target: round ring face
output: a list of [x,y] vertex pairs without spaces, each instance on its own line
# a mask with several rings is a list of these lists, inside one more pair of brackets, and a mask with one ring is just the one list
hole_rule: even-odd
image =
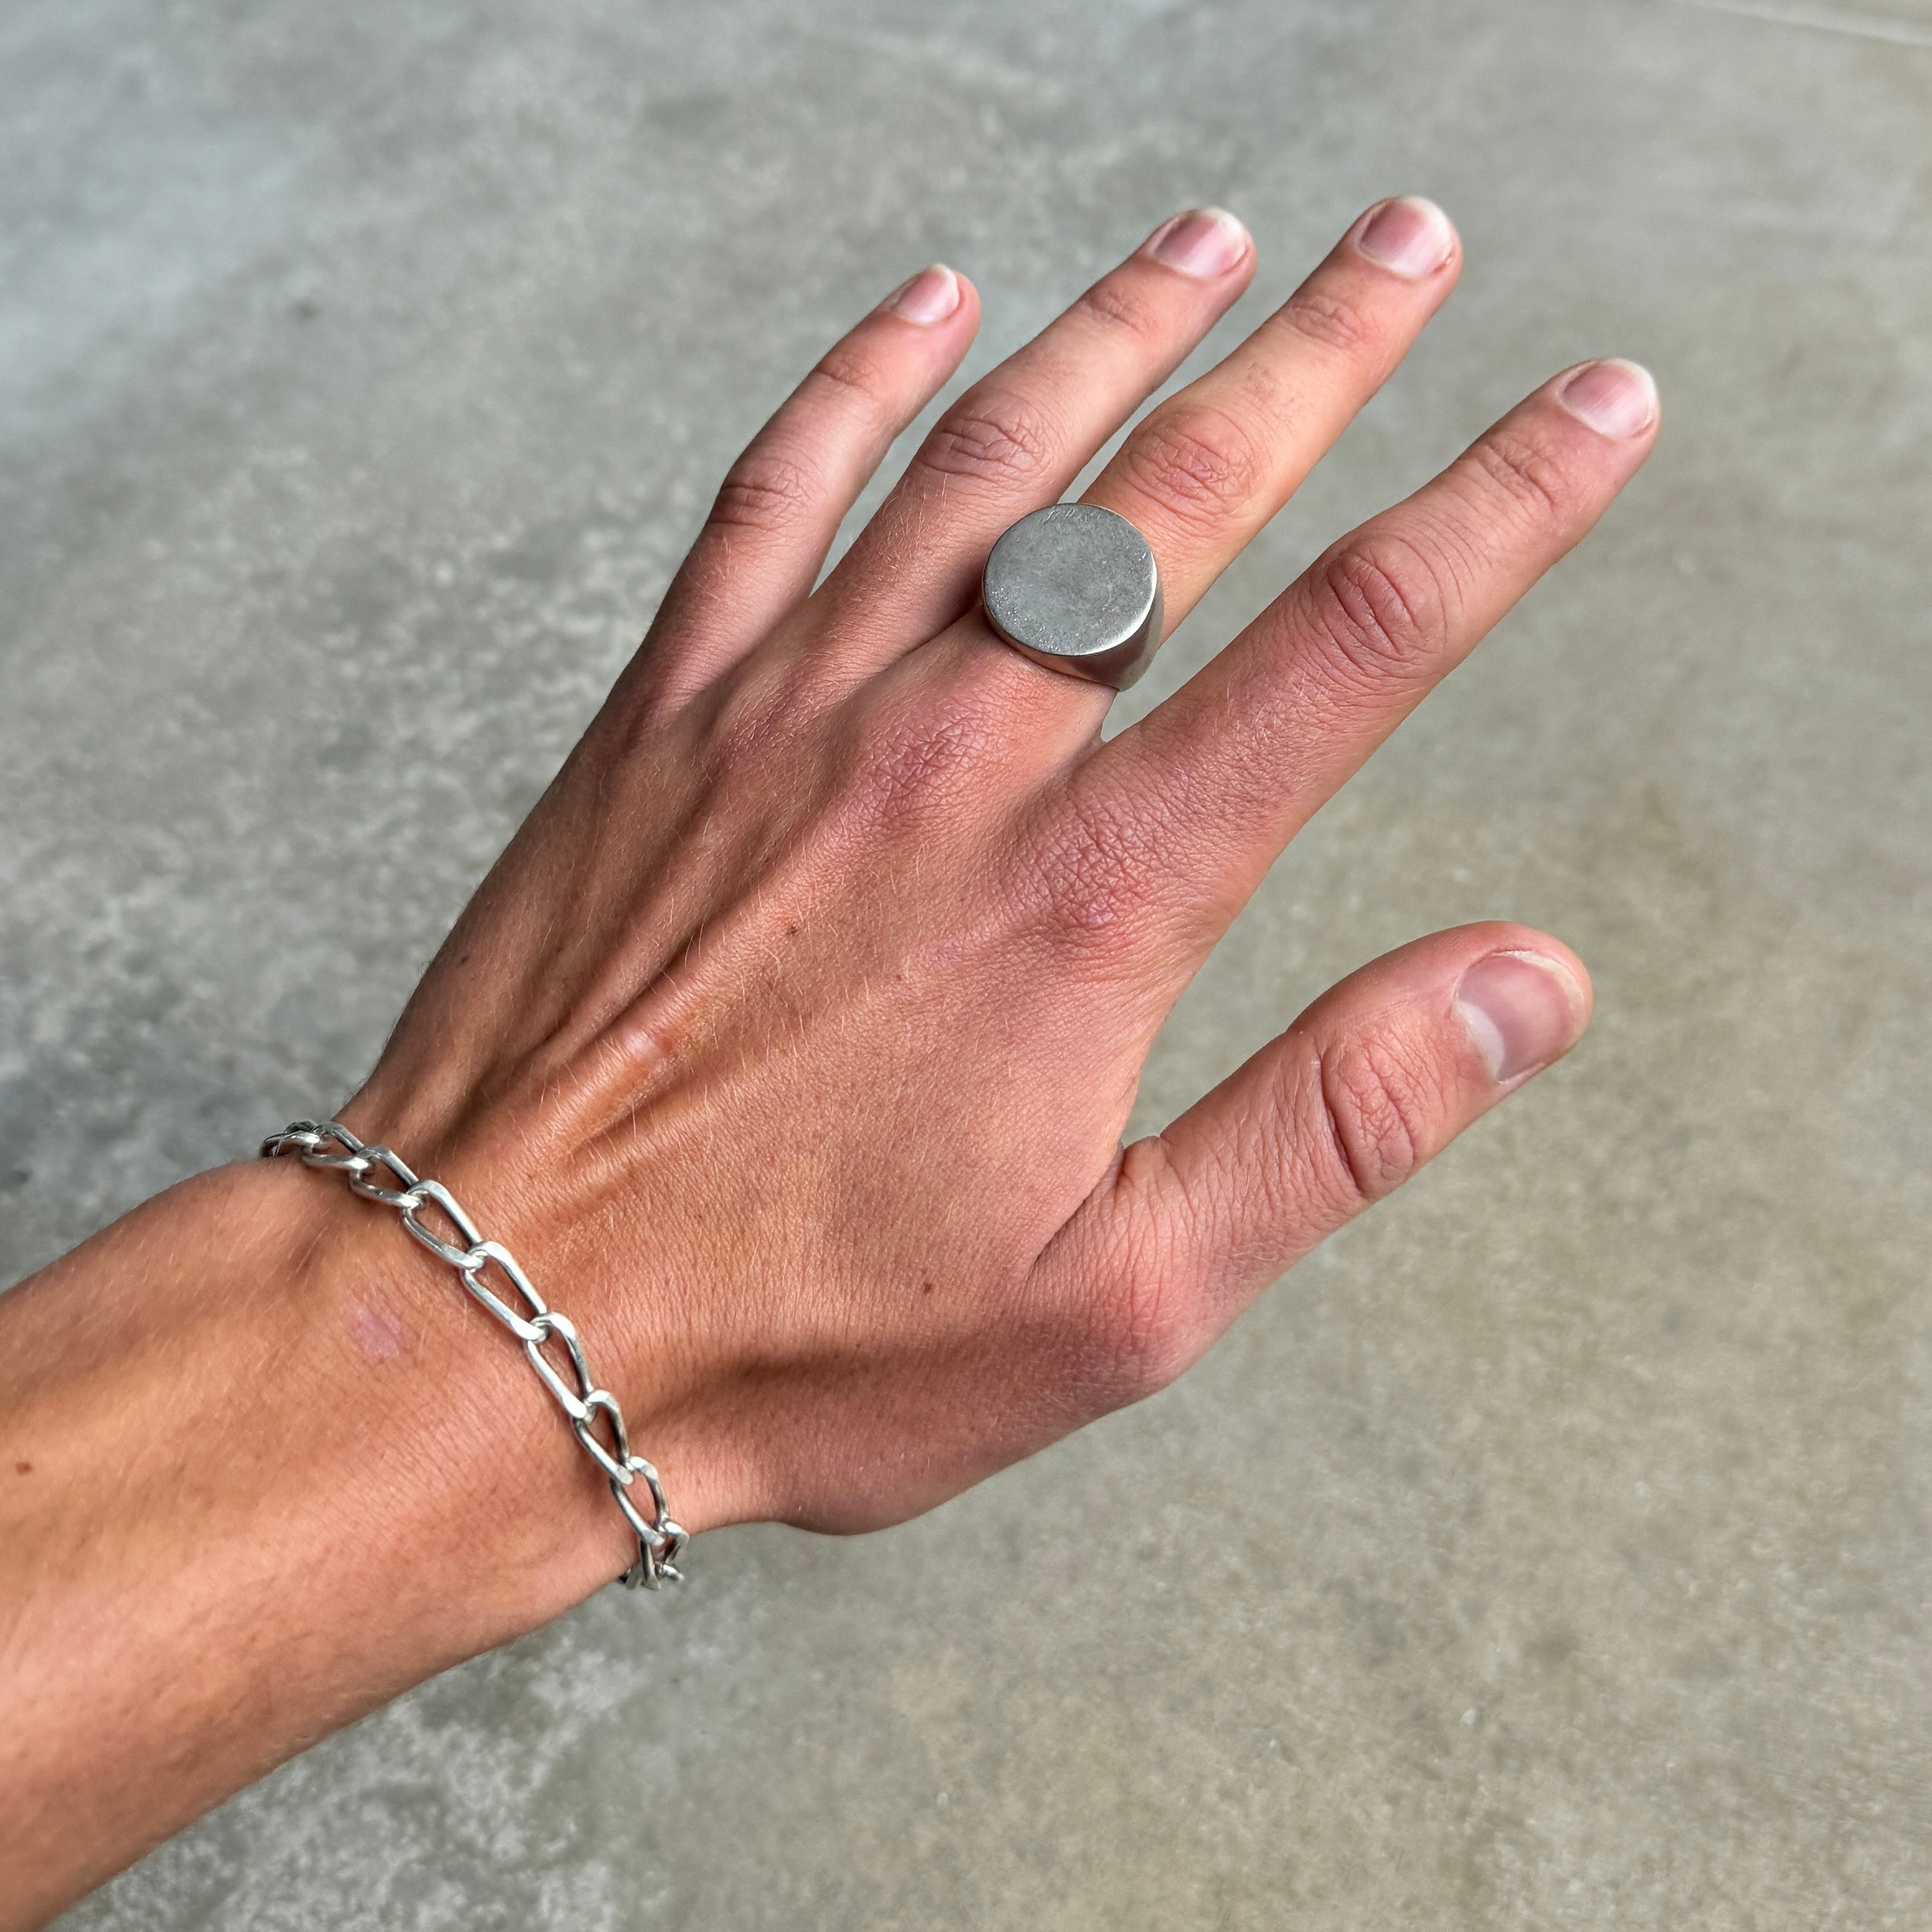
[[990,625],[1004,641],[1038,663],[1119,689],[1132,682],[1150,662],[1161,638],[1162,598],[1155,560],[1144,537],[1128,520],[1095,505],[1060,504],[1039,510],[1017,521],[998,540],[988,557],[982,578],[982,596]]

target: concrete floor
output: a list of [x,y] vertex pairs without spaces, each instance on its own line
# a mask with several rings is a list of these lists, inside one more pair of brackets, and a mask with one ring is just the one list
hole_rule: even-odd
[[70,1915],[68,1932],[844,1928],[1922,1928],[1932,1922],[1932,4],[1534,0],[11,0],[0,46],[0,1279],[28,1270],[152,1189],[343,1094],[476,878],[542,786],[640,629],[727,457],[824,341],[914,267],[949,257],[986,292],[982,368],[1174,207],[1216,200],[1249,220],[1264,255],[1251,321],[1375,195],[1418,188],[1459,218],[1470,263],[1462,290],[1383,399],[1198,615],[1130,710],[1166,691],[1351,518],[1410,487],[1546,372],[1598,351],[1647,360],[1667,398],[1664,443],[1624,503],[1297,844],[1174,1018],[1146,1079],[1142,1124],[1162,1121],[1351,965],[1430,927],[1493,914],[1546,924],[1596,969],[1600,1018],[1579,1054],[1274,1292],[1191,1379],[910,1528],[855,1544],[760,1530],[707,1538],[680,1598],[603,1597],[548,1630],[430,1685],[248,1792]]

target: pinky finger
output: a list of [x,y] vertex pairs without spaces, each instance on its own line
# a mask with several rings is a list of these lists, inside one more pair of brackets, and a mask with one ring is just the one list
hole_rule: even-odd
[[1516,926],[1484,923],[1436,934],[1373,962],[1330,990],[1276,1039],[1157,1136],[1127,1148],[1113,1178],[1084,1204],[1038,1264],[1056,1304],[1082,1310],[1081,1330],[1096,1338],[1095,1406],[1114,1406],[1162,1387],[1198,1358],[1260,1290],[1336,1228],[1406,1180],[1474,1120],[1570,1048],[1587,1023],[1591,1004],[1587,974],[1569,950],[1546,936]]
[[656,630],[651,655],[670,698],[687,697],[730,668],[810,591],[842,520],[894,441],[958,367],[976,331],[979,302],[970,283],[950,268],[934,264],[902,286],[829,351],[758,433],[730,470],[700,534],[668,590]]

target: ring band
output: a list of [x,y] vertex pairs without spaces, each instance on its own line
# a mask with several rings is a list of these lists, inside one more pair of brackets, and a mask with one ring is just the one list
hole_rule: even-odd
[[1132,684],[1150,664],[1162,640],[1162,599],[1157,566],[1147,540],[1129,520],[1096,505],[1055,504],[1018,520],[994,544],[982,574],[982,599],[988,624],[1004,643],[1030,659],[1055,670],[1120,690]]

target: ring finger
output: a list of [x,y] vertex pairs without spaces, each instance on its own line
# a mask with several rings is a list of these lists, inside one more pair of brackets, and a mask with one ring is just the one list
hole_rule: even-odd
[[1256,257],[1247,232],[1231,214],[1201,209],[1172,218],[1030,342],[974,384],[947,410],[818,595],[824,628],[838,634],[842,669],[860,675],[942,628],[969,607],[988,549],[1006,526],[1031,509],[1057,500],[1107,438],[1169,374],[1248,285]]
[[1446,215],[1427,200],[1402,196],[1367,209],[1290,299],[1217,366],[1156,408],[1133,431],[1083,499],[1122,514],[1147,538],[1160,568],[1168,632],[1282,506],[1391,373],[1454,286],[1461,266],[1458,238]]

